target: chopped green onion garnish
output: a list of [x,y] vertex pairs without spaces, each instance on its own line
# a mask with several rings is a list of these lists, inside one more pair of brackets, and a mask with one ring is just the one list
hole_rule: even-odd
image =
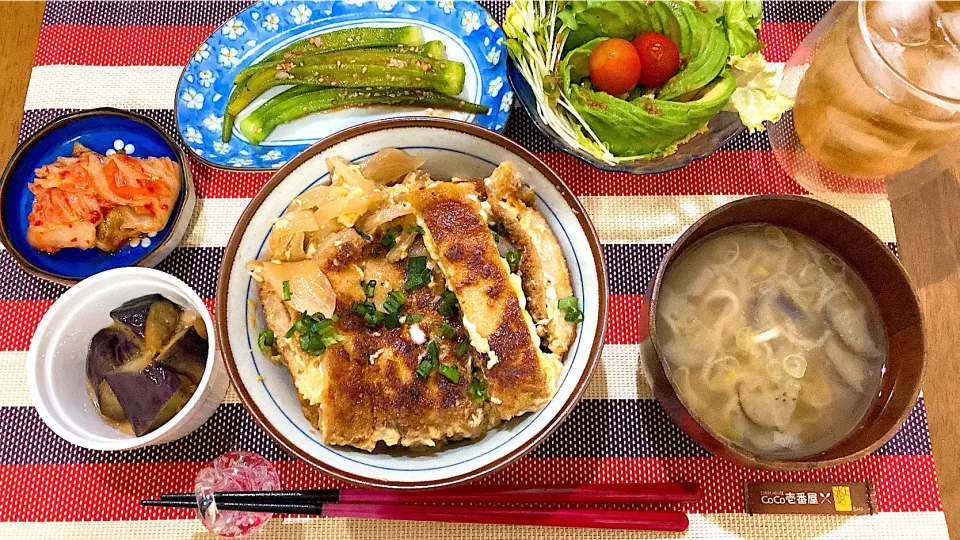
[[374,279],[364,283],[361,283],[362,287],[365,297],[369,299],[374,297],[377,283]]
[[323,352],[326,350],[326,346],[323,342],[323,338],[318,334],[301,334],[300,339],[300,346],[303,351],[315,355]]
[[383,324],[384,316],[385,314],[377,310],[376,305],[370,301],[366,301],[364,302],[354,302],[349,309],[351,311],[362,317],[365,321],[368,328],[377,328]]
[[426,378],[439,364],[439,347],[436,343],[432,341],[428,343],[426,350],[427,354],[419,364],[417,370],[417,375],[422,378]]
[[406,297],[402,292],[394,290],[388,293],[387,297],[383,303],[383,308],[386,313],[391,314],[399,314],[406,302]]
[[295,333],[301,334],[299,338],[301,349],[309,354],[316,355],[322,354],[328,346],[344,341],[345,337],[335,332],[330,320],[321,313],[317,313],[312,316],[307,313],[303,313],[285,335],[289,340]]
[[427,378],[433,369],[433,364],[428,358],[424,358],[420,363],[416,371],[417,375],[421,378]]
[[401,324],[400,319],[402,312],[402,307],[406,302],[405,296],[400,291],[391,291],[383,303],[384,311],[379,311],[376,306],[372,301],[354,302],[347,311],[355,313],[364,319],[368,328],[375,329],[383,326],[389,329],[399,328]]
[[431,275],[430,271],[427,267],[427,256],[421,256],[419,257],[412,257],[408,259],[406,281],[405,279],[404,290],[412,290],[420,287],[429,284]]
[[383,321],[385,316],[382,312],[376,311],[372,311],[369,315],[365,317],[368,327],[375,328],[383,324]]
[[583,319],[583,314],[579,308],[579,300],[574,296],[569,296],[558,300],[558,308],[564,312],[564,319],[569,322],[581,322]]
[[443,322],[443,323],[440,329],[440,332],[442,336],[449,339],[455,337],[456,331],[448,322]]
[[366,240],[371,240],[371,236],[368,234],[358,230],[357,232],[359,236]]
[[425,230],[420,225],[414,224],[416,225],[412,225],[407,229],[411,232],[422,235],[425,234]]
[[476,379],[472,379],[468,388],[468,392],[478,404],[482,404],[487,399],[487,391],[486,384]]
[[383,316],[383,326],[388,329],[392,329],[399,328],[401,325],[398,313],[389,313]]
[[272,350],[275,340],[274,332],[270,329],[266,329],[259,333],[257,342],[260,350],[266,354],[270,354]]
[[285,334],[285,338],[290,339],[297,332],[304,333],[308,333],[313,320],[307,313],[303,313],[297,321],[296,320],[289,330]]
[[439,364],[437,368],[441,375],[455,383],[459,383],[460,377],[457,367],[452,365]]
[[396,237],[403,231],[403,227],[400,225],[396,225],[384,233],[381,238],[380,242],[385,248],[392,249],[396,244]]
[[506,253],[506,260],[510,268],[511,272],[516,272],[522,258],[522,254],[516,250],[512,249]]
[[282,296],[284,301],[291,301],[291,296],[290,283],[287,279],[282,282]]
[[461,358],[467,354],[470,348],[470,345],[468,341],[462,341],[460,343],[455,351],[455,355],[459,358]]
[[499,243],[500,241],[500,236],[498,233],[494,233],[494,239],[495,243]]
[[408,262],[407,269],[408,273],[418,274],[423,272],[426,268],[427,260],[427,256],[421,256],[417,257],[409,257]]
[[423,314],[417,313],[413,313],[406,316],[405,322],[409,324],[413,324],[421,322],[424,318]]
[[457,313],[458,307],[458,301],[456,296],[451,290],[444,290],[440,296],[440,304],[437,309],[438,313],[447,318],[453,317]]

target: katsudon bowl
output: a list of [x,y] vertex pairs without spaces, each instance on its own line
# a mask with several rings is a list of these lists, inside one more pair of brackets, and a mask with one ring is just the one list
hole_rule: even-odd
[[[605,329],[608,301],[607,282],[599,240],[582,206],[559,178],[536,157],[502,135],[462,122],[440,119],[396,119],[369,123],[344,130],[314,145],[283,167],[264,187],[243,213],[228,243],[218,283],[216,334],[230,375],[241,401],[264,430],[285,450],[326,473],[355,484],[393,489],[418,489],[444,487],[470,481],[507,466],[546,439],[575,407],[599,359]],[[257,335],[265,326],[257,285],[244,265],[249,261],[263,259],[266,242],[274,221],[282,215],[295,197],[312,187],[330,183],[325,159],[337,156],[356,163],[384,148],[398,148],[426,160],[421,169],[437,179],[488,177],[501,162],[510,161],[536,194],[535,205],[556,237],[567,262],[574,295],[580,299],[583,318],[572,346],[562,358],[563,366],[554,396],[543,408],[494,427],[480,437],[427,448],[378,445],[372,452],[350,447],[325,445],[318,430],[304,414],[290,373],[258,350]]]

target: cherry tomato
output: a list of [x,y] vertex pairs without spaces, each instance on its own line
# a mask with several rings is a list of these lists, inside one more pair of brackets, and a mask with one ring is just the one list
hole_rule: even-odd
[[680,65],[680,57],[678,49],[672,40],[666,35],[656,32],[646,32],[636,37],[632,43],[638,55],[642,67],[639,81],[643,86],[651,88],[660,87],[676,74]]
[[611,38],[600,43],[592,52],[589,59],[589,74],[594,87],[598,90],[616,96],[627,92],[636,86],[641,76],[641,63],[635,48],[628,41],[618,38]]

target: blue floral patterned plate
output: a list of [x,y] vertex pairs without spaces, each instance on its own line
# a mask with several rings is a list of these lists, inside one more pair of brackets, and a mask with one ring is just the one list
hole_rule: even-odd
[[[264,170],[278,168],[312,144],[334,133],[358,124],[387,118],[413,116],[440,116],[466,121],[497,132],[503,131],[513,98],[507,79],[504,34],[495,20],[477,2],[462,0],[334,0],[307,1],[264,0],[241,12],[215,31],[192,55],[180,79],[175,106],[178,130],[190,151],[201,160],[215,167],[236,170]],[[491,112],[481,115],[426,109],[369,108],[341,110],[312,115],[278,127],[261,145],[249,144],[235,126],[230,143],[221,143],[223,115],[236,73],[290,43],[326,31],[355,26],[385,27],[412,25],[421,26],[425,41],[440,39],[446,44],[448,57],[466,64],[466,82],[460,98],[487,106]],[[266,100],[288,87],[282,86],[267,91],[238,116],[238,121]]]

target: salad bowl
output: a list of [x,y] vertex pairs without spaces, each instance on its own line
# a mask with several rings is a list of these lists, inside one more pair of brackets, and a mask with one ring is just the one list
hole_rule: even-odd
[[759,2],[721,2],[715,3],[626,1],[608,2],[597,0],[546,3],[515,0],[507,10],[504,25],[511,62],[508,73],[515,93],[538,129],[562,150],[600,169],[638,174],[657,173],[679,168],[711,154],[745,129],[764,130],[764,122],[776,121],[793,102],[776,91],[777,71],[768,66],[761,53],[764,46],[759,37],[763,9]]

